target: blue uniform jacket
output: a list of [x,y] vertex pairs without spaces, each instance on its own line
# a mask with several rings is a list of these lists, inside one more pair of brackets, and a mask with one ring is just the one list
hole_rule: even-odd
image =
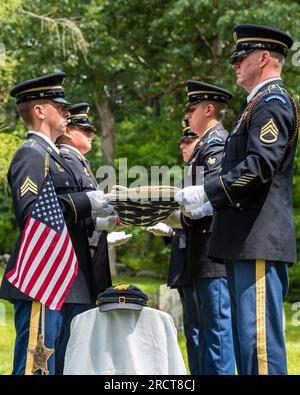
[[292,263],[296,262],[296,243],[293,217],[292,196],[293,163],[295,154],[297,131],[296,112],[290,97],[284,89],[282,80],[268,82],[245,107],[227,140],[218,177],[205,180],[205,190],[216,212],[214,219],[213,233],[211,242],[210,255],[221,260],[259,259]]

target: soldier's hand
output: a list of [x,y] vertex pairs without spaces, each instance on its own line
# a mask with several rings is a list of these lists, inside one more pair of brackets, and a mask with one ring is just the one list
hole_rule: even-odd
[[110,246],[115,246],[113,247],[119,246],[126,243],[132,236],[132,234],[127,234],[123,231],[119,232],[113,232],[109,233],[107,237],[107,241]]
[[185,214],[183,215],[192,219],[199,219],[204,217],[213,215],[213,208],[210,202],[208,201],[202,206],[195,209],[189,210],[185,210],[183,207],[182,209],[182,213]]
[[103,211],[104,209],[106,215],[109,215],[113,210],[113,206],[109,206],[106,197],[104,197],[104,193],[99,190],[95,190],[97,191],[92,191],[86,192],[91,204],[92,210],[93,211],[97,213],[100,213],[101,216],[105,216],[103,215]]
[[196,209],[202,206],[207,200],[207,196],[204,190],[204,189],[203,185],[199,186],[189,186],[184,188],[177,192],[175,196],[175,200],[179,203],[181,212],[182,211],[191,211]]
[[106,231],[109,233],[113,231],[115,229],[118,216],[116,215],[111,215],[104,218],[100,217],[96,217],[95,224],[95,230],[98,231]]
[[146,228],[147,231],[154,234],[156,236],[172,236],[173,232],[173,228],[161,222],[160,222],[153,226],[151,226]]

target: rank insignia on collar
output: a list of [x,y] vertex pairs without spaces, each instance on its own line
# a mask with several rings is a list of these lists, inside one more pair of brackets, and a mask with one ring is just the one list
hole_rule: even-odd
[[90,175],[89,171],[84,167],[83,170],[85,175],[89,177]]
[[273,118],[271,118],[269,122],[268,122],[261,128],[259,138],[263,143],[270,144],[276,142],[278,138],[278,129],[274,121],[273,122]]
[[52,150],[52,149],[49,145],[47,148],[48,152],[50,152],[51,154]]
[[36,195],[38,194],[37,185],[27,176],[25,180],[25,181],[21,187],[21,197],[22,197],[28,192],[30,192]]
[[56,161],[55,164],[57,168],[60,173],[64,173],[65,171]]
[[38,340],[36,347],[28,347],[28,352],[32,354],[33,360],[33,369],[32,373],[37,372],[35,371],[39,370],[43,371],[47,376],[49,374],[48,367],[48,360],[53,353],[54,353],[54,349],[47,348],[44,344],[43,337],[44,336],[39,335]]

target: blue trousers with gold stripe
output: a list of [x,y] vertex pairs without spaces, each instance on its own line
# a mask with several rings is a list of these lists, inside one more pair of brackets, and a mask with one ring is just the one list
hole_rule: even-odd
[[282,309],[283,301],[288,289],[288,278],[287,267],[286,263],[260,260],[246,260],[244,261],[226,261],[227,278],[231,300],[233,333],[234,343],[238,373],[244,375],[283,375],[287,374],[286,354],[283,327]]

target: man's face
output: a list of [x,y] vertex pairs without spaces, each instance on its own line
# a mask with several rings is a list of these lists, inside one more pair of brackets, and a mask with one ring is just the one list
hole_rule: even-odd
[[202,103],[198,103],[188,107],[185,117],[189,120],[189,123],[191,130],[199,135],[206,129],[206,123],[207,121],[205,115],[206,106]]
[[77,126],[72,125],[68,126],[68,130],[67,132],[71,145],[78,149],[83,155],[84,155],[92,149],[93,131],[93,129],[84,126],[76,125]]
[[53,102],[46,103],[42,106],[44,107],[45,120],[52,130],[58,134],[56,135],[60,135],[63,134],[66,130],[67,124],[67,117],[71,115],[70,114],[68,110],[66,105],[58,103],[51,101]]
[[192,139],[187,139],[183,140],[180,144],[180,148],[182,153],[182,155],[184,162],[188,162],[194,150],[196,145],[199,140],[198,138],[194,138]]
[[255,85],[260,73],[259,62],[259,58],[261,55],[260,51],[255,51],[243,56],[239,57],[232,65],[233,70],[236,74],[237,81],[237,85],[241,86],[249,92],[252,90]]

